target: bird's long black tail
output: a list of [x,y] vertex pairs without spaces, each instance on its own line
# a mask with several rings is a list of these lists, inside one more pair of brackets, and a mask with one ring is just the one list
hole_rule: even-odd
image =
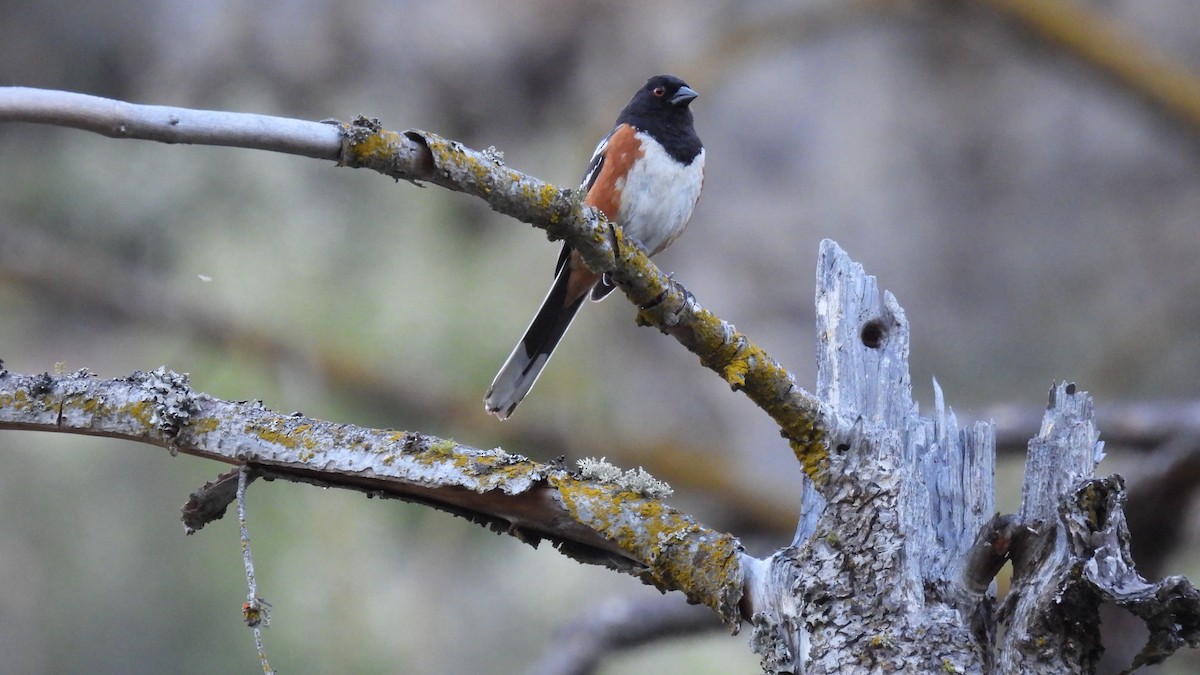
[[585,293],[568,305],[568,279],[571,273],[571,264],[562,264],[559,270],[554,283],[533,320],[507,360],[499,371],[485,397],[485,409],[502,420],[508,418],[533,386],[557,345],[571,324],[589,294]]

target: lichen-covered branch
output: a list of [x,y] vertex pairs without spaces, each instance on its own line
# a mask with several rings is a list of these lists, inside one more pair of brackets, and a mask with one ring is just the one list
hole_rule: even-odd
[[639,320],[675,337],[736,390],[741,390],[777,422],[809,476],[823,481],[828,440],[839,425],[829,408],[798,386],[791,373],[731,325],[702,307],[684,287],[659,270],[643,251],[595,209],[585,208],[574,191],[557,187],[505,166],[502,154],[492,148],[480,152],[425,131],[387,131],[377,121],[358,116],[351,123],[324,124],[264,116],[139,105],[84,95],[17,87],[0,87],[0,121],[20,121],[70,126],[120,138],[247,147],[336,160],[340,165],[372,169],[399,180],[427,182],[483,199],[496,211],[546,230],[552,238],[566,239],[595,271],[608,273],[640,311]]
[[701,306],[683,286],[659,270],[639,246],[625,238],[619,226],[608,221],[599,211],[583,207],[576,192],[556,187],[505,166],[502,156],[493,149],[480,152],[425,131],[390,132],[381,128],[376,122],[359,118],[344,127],[346,144],[342,162],[350,166],[371,168],[399,179],[426,181],[485,199],[495,210],[546,230],[552,238],[566,239],[594,271],[608,273],[640,311],[639,320],[675,337],[736,390],[741,390],[777,422],[809,475],[822,480],[828,440],[837,424],[828,407],[798,386],[790,373],[742,333]]
[[[0,429],[22,429],[106,436],[166,447],[172,451],[250,467],[259,476],[358,490],[376,496],[419,502],[460,515],[533,544],[546,538],[568,556],[628,572],[663,590],[682,590],[691,601],[708,605],[730,626],[738,626],[742,579],[739,542],[732,536],[706,528],[653,496],[662,494],[664,486],[639,474],[635,482],[620,473],[606,479],[585,479],[556,463],[540,463],[496,449],[483,450],[414,432],[371,429],[274,412],[255,402],[228,402],[191,390],[186,377],[163,369],[119,379],[99,379],[84,371],[63,375],[20,375],[0,367]],[[236,494],[236,470],[197,491],[183,509],[189,533],[220,516]]]

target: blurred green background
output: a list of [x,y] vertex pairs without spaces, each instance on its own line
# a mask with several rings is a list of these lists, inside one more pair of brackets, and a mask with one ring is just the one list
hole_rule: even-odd
[[[101,4],[10,0],[0,4],[0,84],[65,89],[137,102],[316,119],[374,115],[389,129],[424,128],[476,147],[496,146],[513,167],[563,186],[576,185],[595,143],[646,76],[671,71],[702,93],[692,108],[708,153],[706,188],[687,235],[657,260],[711,309],[770,351],[810,389],[815,378],[812,296],[817,243],[833,237],[899,298],[913,324],[913,382],[926,410],[934,375],[964,422],[1003,402],[1039,407],[1053,379],[1071,379],[1105,402],[1197,398],[1200,351],[1200,148],[1196,123],[1164,110],[1143,92],[1032,30],[1001,2],[604,2],[599,1],[194,3],[135,0]],[[421,431],[540,458],[602,456],[624,466],[644,465],[677,489],[673,504],[767,552],[790,541],[798,502],[795,460],[769,420],[672,340],[633,325],[634,309],[620,298],[587,308],[519,413],[503,425],[483,413],[481,396],[547,290],[559,245],[467,197],[305,159],[253,151],[118,141],[66,128],[0,125],[0,358],[17,373],[87,367],[106,378],[164,365],[190,375],[198,391],[343,422]],[[187,539],[176,515],[189,492],[227,468],[126,442],[0,431],[0,672],[248,672],[257,668],[251,637],[239,620],[244,591],[236,524],[228,518]],[[522,672],[554,646],[556,629],[603,598],[657,596],[631,578],[575,563],[426,508],[276,482],[252,488],[250,521],[262,595],[275,605],[267,651],[279,672]],[[1184,70],[1200,70],[1200,6],[1190,0],[1076,2]],[[716,631],[617,656],[604,672],[730,673],[758,670],[745,638]],[[1002,465],[1000,508],[1018,506],[1020,457]],[[1194,552],[1169,557],[1162,571],[1200,576]],[[1196,516],[1181,511],[1173,525],[1196,542]],[[1110,446],[1115,461],[1141,458]]]

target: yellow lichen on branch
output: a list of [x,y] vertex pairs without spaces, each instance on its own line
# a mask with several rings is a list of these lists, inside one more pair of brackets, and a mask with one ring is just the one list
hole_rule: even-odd
[[694,602],[702,603],[717,612],[724,622],[736,631],[740,621],[737,606],[742,594],[741,544],[734,536],[708,529],[698,524],[689,516],[662,503],[616,485],[579,481],[560,475],[547,478],[557,490],[558,499],[574,519],[590,527],[645,567],[635,573],[645,582],[662,590],[681,590]]

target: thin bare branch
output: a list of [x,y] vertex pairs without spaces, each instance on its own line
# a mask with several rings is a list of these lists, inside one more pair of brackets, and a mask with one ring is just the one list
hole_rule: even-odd
[[255,114],[200,110],[156,105],[142,105],[77,93],[21,87],[0,87],[0,121],[26,122],[69,127],[90,131],[114,138],[147,140],[173,144],[177,143],[250,148],[336,161],[342,146],[337,125]]
[[712,614],[698,607],[679,603],[665,602],[662,598],[634,599],[627,596],[608,599],[588,607],[558,631],[548,650],[529,671],[538,675],[584,675],[595,672],[605,660],[618,650],[625,650],[669,638],[691,635],[720,628]]
[[252,470],[244,464],[237,472],[237,488],[236,493],[240,538],[242,549],[244,567],[247,581],[247,599],[243,606],[243,616],[246,623],[252,630],[256,648],[262,670],[267,675],[272,675],[275,671],[269,664],[262,635],[262,629],[270,625],[269,609],[271,604],[259,597],[249,537],[246,498],[247,488],[252,478]]

